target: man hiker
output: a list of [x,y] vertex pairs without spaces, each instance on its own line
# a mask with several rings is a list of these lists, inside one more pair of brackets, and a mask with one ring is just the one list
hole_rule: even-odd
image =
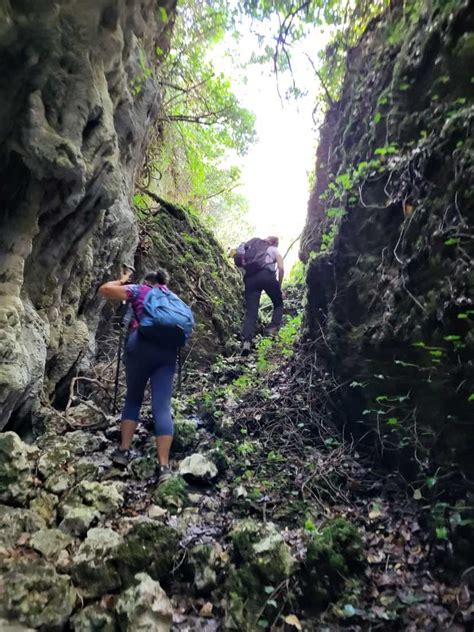
[[283,259],[278,250],[279,241],[278,237],[271,236],[264,239],[254,238],[247,242],[240,244],[234,258],[235,264],[244,269],[245,301],[245,317],[242,330],[242,355],[247,356],[251,348],[251,342],[254,336],[258,315],[261,294],[264,290],[273,303],[273,311],[272,320],[268,330],[269,335],[275,333],[280,329],[283,313],[283,300],[281,287],[284,275],[284,266]]

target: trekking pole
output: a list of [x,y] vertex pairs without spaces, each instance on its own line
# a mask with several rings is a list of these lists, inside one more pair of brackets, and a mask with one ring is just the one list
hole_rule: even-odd
[[[120,323],[118,349],[117,363],[116,367],[114,389],[114,396],[113,401],[112,414],[115,415],[116,413],[118,393],[119,383],[120,368],[122,352],[123,340],[124,332],[124,328],[122,323]],[[122,304],[127,303],[124,300]]]

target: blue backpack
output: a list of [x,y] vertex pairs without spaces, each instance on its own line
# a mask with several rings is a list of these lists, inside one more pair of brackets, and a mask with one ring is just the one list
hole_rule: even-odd
[[178,296],[166,289],[155,287],[148,292],[144,300],[144,310],[139,325],[139,332],[145,337],[170,347],[183,347],[191,334],[194,324],[194,319],[191,309]]

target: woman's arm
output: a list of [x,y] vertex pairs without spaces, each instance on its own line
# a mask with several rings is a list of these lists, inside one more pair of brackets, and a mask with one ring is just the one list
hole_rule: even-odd
[[126,300],[128,299],[126,287],[122,287],[129,281],[131,275],[131,271],[126,271],[120,279],[114,281],[110,281],[100,286],[99,291],[100,296],[107,299],[114,300]]

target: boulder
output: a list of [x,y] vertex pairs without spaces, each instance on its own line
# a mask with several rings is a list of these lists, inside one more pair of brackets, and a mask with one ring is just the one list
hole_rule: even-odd
[[[71,420],[76,425],[89,426],[93,425],[96,426],[107,422],[108,416],[99,409],[95,403],[91,401],[82,402],[68,409],[67,414],[67,418]],[[84,434],[86,434],[83,430]]]
[[[67,447],[74,455],[79,456],[90,454],[102,450],[107,445],[107,441],[102,433],[98,432],[93,433],[82,430],[78,430],[67,433],[63,438]],[[79,408],[78,406],[71,410],[75,411]]]
[[97,481],[99,470],[99,465],[95,462],[94,457],[83,457],[78,459],[73,462],[72,467],[76,483],[84,480],[90,481],[92,482]]
[[34,495],[33,479],[32,472],[32,456],[37,453],[36,449],[29,446],[22,442],[16,433],[12,432],[0,433],[0,501],[24,506],[29,499]]
[[115,590],[122,585],[122,579],[118,571],[119,550],[123,542],[123,537],[110,528],[93,528],[88,531],[86,540],[81,545],[77,553],[73,558],[71,569],[71,575],[74,582],[80,588],[82,596],[89,598],[98,597],[107,592]]
[[200,594],[207,594],[217,586],[217,575],[222,553],[222,547],[217,543],[212,544],[200,544],[193,547],[189,550],[188,561],[193,573],[195,590]]
[[0,618],[0,630],[3,632],[34,632],[33,628],[23,625],[19,623]]
[[148,510],[148,517],[152,519],[158,520],[164,518],[168,513],[167,509],[163,508],[158,505],[151,505]]
[[160,579],[166,576],[172,569],[178,546],[178,535],[175,529],[149,518],[140,517],[131,521],[131,528],[124,536],[123,542],[118,551],[118,566],[124,582],[131,581],[136,573],[146,568],[149,574],[155,579]]
[[69,493],[59,507],[59,512],[63,519],[60,525],[61,529],[73,535],[82,535],[92,523],[94,519],[102,515],[108,515],[118,508],[123,503],[123,497],[121,490],[123,486],[117,483],[102,483],[83,480]]
[[273,523],[260,523],[252,519],[245,519],[236,524],[230,535],[236,551],[240,557],[259,578],[269,583],[276,583],[282,581],[290,576],[294,568],[294,561],[290,549]]
[[210,481],[216,477],[218,473],[217,467],[212,460],[201,454],[196,453],[187,457],[180,463],[179,472],[184,478],[193,481],[206,482]]
[[79,537],[85,535],[85,534],[95,519],[99,517],[98,513],[94,508],[83,505],[78,505],[80,506],[67,508],[63,519],[59,525],[59,528],[65,533]]
[[183,507],[188,498],[188,486],[183,477],[181,476],[174,476],[158,486],[153,494],[153,499],[157,504],[170,510],[170,512],[175,512]]
[[62,445],[57,445],[48,449],[42,453],[39,459],[37,468],[42,477],[46,479],[55,472],[56,472],[61,468],[71,462],[72,455],[70,451]]
[[306,555],[301,576],[301,583],[306,600],[311,606],[320,608],[324,607],[331,601],[335,600],[343,592],[346,581],[363,568],[364,555],[361,537],[356,527],[344,518],[338,518],[326,523],[322,530],[311,534],[308,541]]
[[73,486],[75,481],[74,477],[72,474],[60,469],[51,474],[46,480],[44,484],[45,489],[54,494],[59,495],[65,492]]
[[30,509],[40,517],[49,526],[50,526],[56,523],[56,507],[58,504],[58,499],[56,495],[48,493],[45,491],[41,490],[38,494],[30,503]]
[[0,506],[0,546],[5,547],[11,547],[15,546],[16,542],[22,533],[33,533],[46,526],[44,520],[37,514],[33,511],[26,509],[14,508],[6,506]]
[[74,608],[77,595],[67,575],[58,575],[53,565],[41,560],[30,560],[19,562],[2,576],[1,580],[0,601],[0,616],[17,621],[28,626],[50,630],[60,628],[66,624]]
[[115,619],[114,615],[107,611],[98,604],[92,604],[79,611],[79,612],[71,618],[71,625],[74,632],[115,632],[116,628]]
[[129,588],[119,597],[116,607],[120,630],[138,632],[169,632],[172,623],[173,609],[170,601],[158,582],[145,573],[138,573],[135,577],[135,585]]
[[29,543],[31,547],[42,554],[46,559],[53,559],[57,557],[59,553],[68,547],[73,543],[74,539],[58,529],[39,529],[32,537]]

